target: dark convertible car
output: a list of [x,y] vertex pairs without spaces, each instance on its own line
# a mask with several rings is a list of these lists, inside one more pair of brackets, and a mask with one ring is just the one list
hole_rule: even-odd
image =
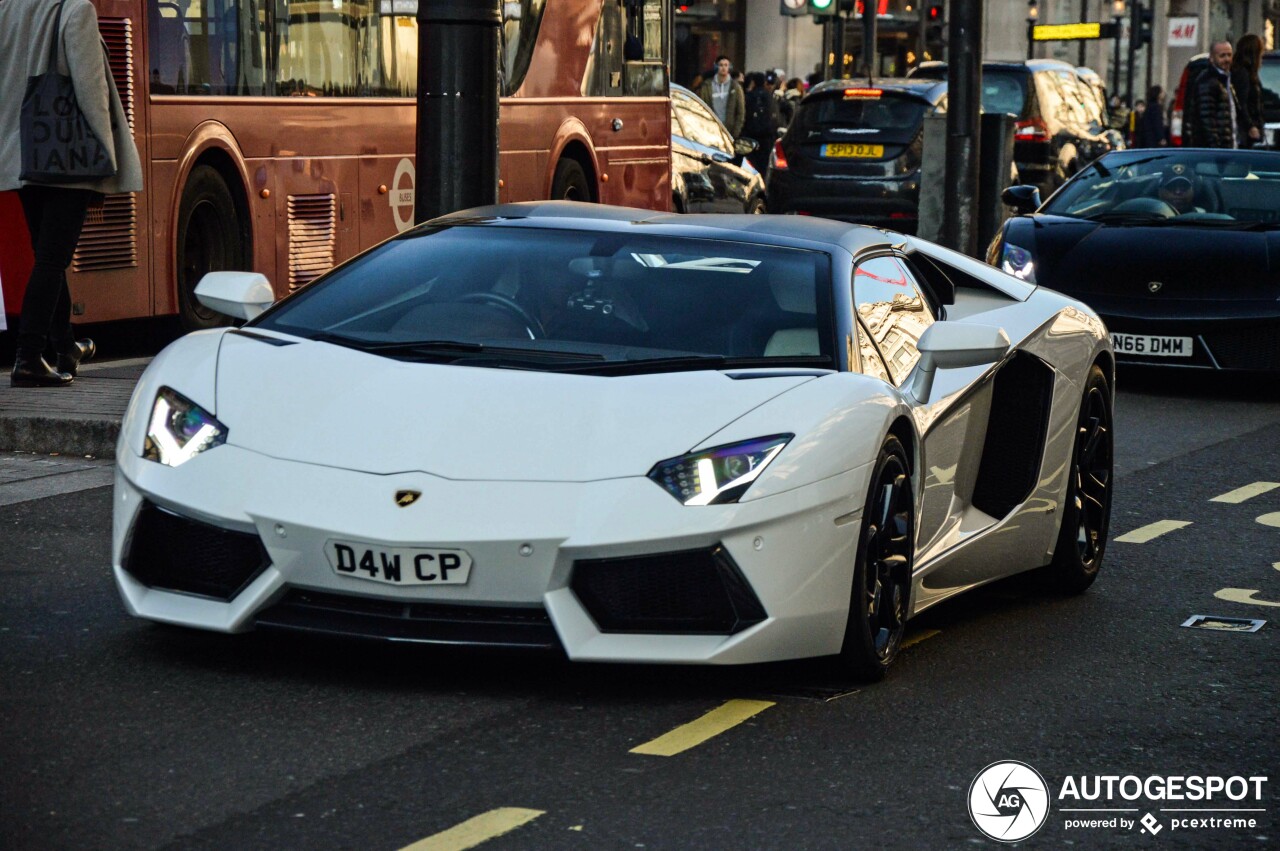
[[1009,220],[989,248],[988,261],[1021,278],[1072,295],[1093,307],[1110,328],[1117,358],[1123,362],[1230,370],[1280,370],[1280,152],[1210,149],[1145,149],[1110,153],[1083,170],[1042,205],[1034,186],[1011,187],[1005,191],[1005,202],[1026,214]]

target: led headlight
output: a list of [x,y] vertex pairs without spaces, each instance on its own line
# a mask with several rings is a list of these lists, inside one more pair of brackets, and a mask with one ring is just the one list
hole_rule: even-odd
[[1030,283],[1035,283],[1034,261],[1031,252],[1024,248],[1005,242],[1003,249],[1001,263],[1001,270]]
[[143,452],[144,458],[169,466],[175,467],[189,460],[198,453],[225,443],[228,430],[222,423],[198,405],[167,387],[163,387],[157,392],[148,426]]
[[660,462],[647,475],[685,505],[704,505],[736,502],[766,467],[782,450],[792,438],[791,433],[764,437],[740,443],[717,447]]

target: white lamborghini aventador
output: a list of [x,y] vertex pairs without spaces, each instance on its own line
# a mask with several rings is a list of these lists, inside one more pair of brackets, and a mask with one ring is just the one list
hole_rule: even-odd
[[1102,561],[1111,495],[1113,357],[1105,327],[1085,305],[911,236],[806,217],[682,216],[567,202],[488,207],[436,220],[373,248],[274,305],[270,283],[254,272],[211,273],[195,291],[204,304],[248,323],[189,335],[156,356],[134,392],[118,445],[113,547],[114,575],[131,614],[225,633],[271,627],[416,642],[559,648],[574,660],[729,664],[834,655],[854,677],[878,678],[894,658],[908,618],[961,591],[1032,568],[1067,592],[1090,585]]

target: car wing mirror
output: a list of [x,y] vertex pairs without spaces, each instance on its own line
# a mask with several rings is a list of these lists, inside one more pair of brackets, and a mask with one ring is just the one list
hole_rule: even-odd
[[960,368],[992,363],[1003,357],[1010,347],[1010,340],[1002,327],[942,321],[929,326],[916,344],[920,355],[913,377],[910,393],[920,402],[926,402],[930,395],[937,368]]
[[758,144],[755,140],[746,138],[737,138],[734,143],[734,152],[736,156],[740,157],[748,155],[754,152],[758,149]]
[[274,303],[275,297],[270,283],[266,277],[260,273],[243,271],[218,271],[205,274],[195,288],[195,296],[205,307],[227,316],[249,321],[261,314]]
[[1004,204],[1013,208],[1019,215],[1032,213],[1042,205],[1038,188],[1030,185],[1017,185],[1005,188],[1001,195],[1001,199]]

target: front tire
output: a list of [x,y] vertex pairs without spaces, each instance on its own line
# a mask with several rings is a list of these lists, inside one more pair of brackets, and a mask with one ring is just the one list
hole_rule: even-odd
[[915,529],[914,501],[906,450],[897,437],[888,434],[884,441],[872,476],[863,514],[854,572],[848,618],[840,659],[842,670],[859,680],[871,682],[882,679],[899,650],[909,612]]
[[1109,526],[1112,492],[1113,460],[1112,418],[1110,389],[1104,372],[1095,363],[1088,374],[1079,412],[1066,496],[1063,501],[1063,518],[1052,561],[1045,571],[1049,584],[1057,590],[1072,594],[1083,592],[1095,581],[1103,559]]
[[203,276],[210,271],[245,269],[247,249],[232,195],[221,175],[211,166],[199,165],[192,170],[183,192],[178,216],[176,263],[177,291],[180,319],[184,329],[189,331],[225,325],[229,319],[201,304],[195,296],[195,287]]

